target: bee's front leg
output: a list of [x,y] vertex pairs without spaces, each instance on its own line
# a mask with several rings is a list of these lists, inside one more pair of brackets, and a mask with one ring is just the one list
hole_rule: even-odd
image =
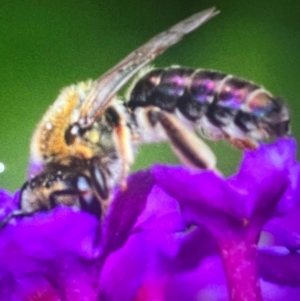
[[128,125],[129,120],[130,118],[128,113],[123,105],[119,105],[115,104],[115,105],[109,107],[106,111],[106,115],[110,123],[113,128],[113,139],[115,143],[116,149],[121,162],[120,178],[118,181],[120,184],[122,189],[125,190],[127,187],[126,178],[130,169],[130,168],[134,161],[134,152],[132,143],[133,135]]
[[0,230],[6,226],[13,218],[18,217],[29,216],[33,214],[31,213],[29,213],[24,211],[20,209],[21,210],[16,210],[11,212],[5,217],[4,217],[0,223]]

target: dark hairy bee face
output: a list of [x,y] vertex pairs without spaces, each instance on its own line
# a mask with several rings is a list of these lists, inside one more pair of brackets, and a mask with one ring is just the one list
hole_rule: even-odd
[[2,223],[2,227],[14,216],[29,215],[42,210],[50,210],[59,205],[64,205],[89,212],[100,218],[105,212],[109,203],[111,191],[117,184],[126,189],[126,177],[133,162],[136,150],[140,144],[164,140],[168,140],[175,152],[184,164],[201,169],[216,169],[216,159],[211,150],[194,132],[200,133],[203,137],[215,140],[226,139],[233,145],[241,149],[255,149],[259,140],[288,135],[290,120],[288,109],[282,100],[253,82],[216,71],[178,67],[149,70],[134,83],[125,101],[118,100],[117,92],[144,67],[187,34],[219,13],[213,8],[194,15],[155,37],[129,55],[113,68],[96,80],[85,82],[65,88],[45,114],[36,129],[31,142],[31,167],[30,178],[22,187],[20,197],[20,209],[11,213]]

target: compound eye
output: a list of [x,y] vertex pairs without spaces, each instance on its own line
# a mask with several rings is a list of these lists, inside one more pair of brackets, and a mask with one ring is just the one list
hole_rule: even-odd
[[98,219],[99,217],[100,219],[102,210],[101,209],[101,205],[99,201],[96,196],[95,196],[91,187],[86,177],[82,176],[78,176],[77,181],[77,188],[78,190],[81,209],[88,212],[94,214]]
[[69,145],[73,144],[78,136],[80,129],[79,125],[77,123],[73,123],[75,124],[70,125],[65,132],[65,137],[64,137],[67,144],[68,145]]

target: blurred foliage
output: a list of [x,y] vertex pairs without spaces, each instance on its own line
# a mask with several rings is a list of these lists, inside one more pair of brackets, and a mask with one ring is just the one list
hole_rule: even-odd
[[[221,14],[167,52],[154,63],[158,66],[179,65],[215,69],[250,79],[265,86],[276,95],[284,97],[291,109],[293,120],[293,132],[299,142],[300,135],[300,122],[298,116],[300,109],[298,98],[300,90],[300,2],[289,0],[250,1],[246,2],[235,0],[198,1],[190,0],[165,1],[157,0],[146,1],[130,0],[121,2],[116,0],[89,0],[85,1],[71,0],[58,1],[34,0],[2,0],[0,12],[0,108],[1,112],[0,125],[0,161],[7,167],[0,175],[0,186],[12,191],[21,186],[25,178],[28,161],[30,137],[37,123],[47,108],[54,100],[62,87],[85,79],[97,77],[113,66],[126,55],[156,34],[194,13],[215,5],[221,10]],[[164,144],[141,147],[134,169],[143,168],[157,161],[172,163],[177,162],[168,145]],[[209,143],[218,156],[220,168],[227,174],[234,172],[241,154],[225,143]]]

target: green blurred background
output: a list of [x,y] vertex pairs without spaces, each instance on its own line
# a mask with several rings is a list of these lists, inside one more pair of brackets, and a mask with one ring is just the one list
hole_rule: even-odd
[[[113,66],[125,56],[153,36],[194,13],[215,5],[221,10],[221,14],[168,51],[154,63],[158,66],[179,65],[215,69],[250,79],[263,85],[275,94],[285,98],[291,110],[293,131],[299,142],[300,135],[300,107],[298,98],[300,94],[300,2],[294,0],[278,1],[274,0],[262,1],[219,0],[213,1],[178,0],[174,1],[152,0],[145,1],[137,0],[122,1],[78,0],[25,0],[21,1],[8,0],[1,1],[0,14],[0,143],[0,162],[4,163],[6,168],[0,175],[0,187],[13,191],[22,185],[25,178],[28,161],[30,137],[36,125],[49,105],[54,101],[61,88],[79,81],[97,77]],[[157,161],[172,163],[177,162],[168,145],[164,143],[158,145],[141,147],[134,169],[145,167]],[[227,174],[235,170],[241,153],[224,143],[210,143],[210,145],[217,154],[220,168]]]

